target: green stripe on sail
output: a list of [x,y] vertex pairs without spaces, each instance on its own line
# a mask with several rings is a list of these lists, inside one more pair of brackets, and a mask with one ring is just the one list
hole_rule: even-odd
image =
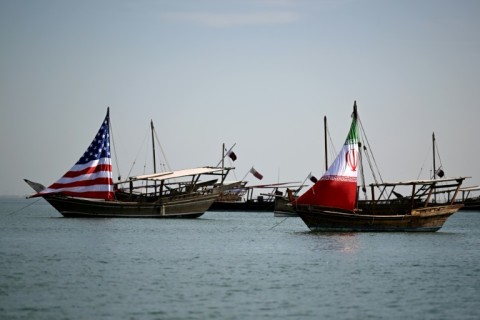
[[357,120],[357,118],[355,115],[353,118],[349,132],[345,142],[345,145],[350,144],[357,144],[358,142]]

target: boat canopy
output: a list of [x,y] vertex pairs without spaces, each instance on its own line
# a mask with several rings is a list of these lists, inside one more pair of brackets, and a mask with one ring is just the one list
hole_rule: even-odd
[[437,179],[425,180],[415,180],[405,181],[395,182],[373,183],[369,185],[372,186],[389,186],[408,185],[427,185],[440,183],[445,182],[450,182],[454,181],[458,182],[468,178],[470,177],[456,177],[454,178]]
[[301,186],[301,182],[283,182],[281,183],[276,183],[259,185],[247,186],[247,188],[290,188],[297,187]]
[[478,186],[471,186],[469,187],[461,188],[460,191],[468,192],[471,191],[479,191],[480,189],[480,187]]
[[145,175],[133,176],[129,178],[129,181],[142,180],[149,180],[160,181],[177,178],[189,176],[193,176],[205,174],[212,174],[221,172],[225,170],[229,170],[231,168],[211,167],[200,167],[198,168],[186,169],[175,171],[165,172]]

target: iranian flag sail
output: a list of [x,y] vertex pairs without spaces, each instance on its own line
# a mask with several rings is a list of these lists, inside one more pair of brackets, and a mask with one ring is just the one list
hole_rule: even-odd
[[299,205],[312,205],[350,210],[355,208],[357,185],[358,153],[358,142],[357,119],[356,104],[354,107],[353,118],[347,138],[339,154],[333,163],[322,177],[306,192],[295,201]]

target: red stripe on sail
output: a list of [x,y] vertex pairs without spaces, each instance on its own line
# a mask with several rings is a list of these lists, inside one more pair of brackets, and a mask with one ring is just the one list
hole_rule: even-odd
[[98,199],[113,200],[114,198],[114,192],[100,191],[79,192],[65,191],[60,193],[63,195],[75,197],[82,197],[87,198]]
[[82,170],[78,171],[69,171],[62,177],[69,178],[73,178],[81,175],[90,174],[98,172],[105,171],[111,172],[113,167],[109,164],[100,164],[94,167],[88,167]]
[[81,180],[63,184],[61,183],[55,183],[51,185],[48,189],[59,189],[66,188],[81,187],[99,185],[113,185],[113,182],[111,178],[96,178],[98,179],[86,180]]
[[322,179],[315,184],[315,185],[296,200],[296,203],[302,205],[302,204],[344,209],[353,211],[355,207],[357,186],[356,181],[341,181],[344,179],[326,180]]

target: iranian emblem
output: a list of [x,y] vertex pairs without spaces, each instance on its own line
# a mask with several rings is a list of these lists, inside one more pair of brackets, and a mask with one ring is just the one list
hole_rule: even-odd
[[346,163],[347,163],[350,168],[351,166],[352,171],[356,171],[357,170],[358,162],[358,152],[356,149],[352,149],[348,151],[346,155]]

